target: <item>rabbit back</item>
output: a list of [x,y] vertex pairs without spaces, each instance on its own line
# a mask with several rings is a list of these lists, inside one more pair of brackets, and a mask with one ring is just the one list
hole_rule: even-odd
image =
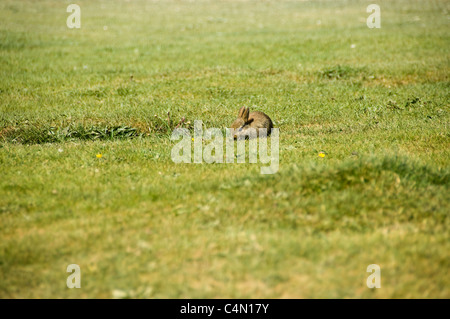
[[249,126],[256,129],[265,128],[267,129],[267,133],[270,134],[270,132],[273,127],[273,123],[269,116],[262,112],[258,111],[254,111],[249,114],[249,121],[251,121]]

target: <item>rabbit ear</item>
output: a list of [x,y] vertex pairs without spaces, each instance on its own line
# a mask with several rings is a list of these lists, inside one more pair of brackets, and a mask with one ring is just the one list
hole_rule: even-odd
[[246,123],[248,121],[249,113],[249,111],[250,113],[249,108],[245,108],[247,109],[244,109],[244,111],[241,117]]
[[238,113],[238,117],[241,117],[242,119],[243,115],[244,111],[245,111],[245,107],[244,106],[240,108]]

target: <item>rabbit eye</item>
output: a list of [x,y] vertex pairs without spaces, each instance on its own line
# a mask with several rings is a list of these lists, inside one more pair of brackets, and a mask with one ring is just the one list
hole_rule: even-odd
[[240,127],[238,130],[238,132],[241,132],[243,129],[243,127]]

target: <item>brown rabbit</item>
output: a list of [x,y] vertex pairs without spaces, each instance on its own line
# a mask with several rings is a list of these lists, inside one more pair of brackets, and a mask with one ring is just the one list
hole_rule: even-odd
[[242,137],[250,137],[248,138],[257,137],[253,135],[256,131],[257,136],[261,136],[260,135],[259,129],[263,128],[267,129],[267,136],[269,135],[273,127],[273,123],[269,116],[262,112],[258,111],[254,111],[250,113],[249,108],[241,107],[238,114],[238,118],[232,123],[231,128],[234,129],[234,138],[236,139]]

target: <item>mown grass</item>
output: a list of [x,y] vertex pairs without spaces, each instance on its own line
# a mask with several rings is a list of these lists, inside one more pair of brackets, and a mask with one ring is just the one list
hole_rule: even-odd
[[[382,29],[367,29],[366,1],[222,1],[78,1],[82,11],[82,28],[77,30],[66,28],[66,3],[54,1],[3,1],[0,5],[0,270],[0,297],[7,298],[227,298],[416,298],[449,298],[449,127],[449,7],[447,1],[378,1],[382,11]],[[193,120],[202,120],[205,127],[228,127],[242,104],[268,113],[280,131],[280,169],[275,175],[260,175],[261,164],[174,164],[171,159],[171,130],[178,125],[192,130]],[[73,263],[81,265],[82,289],[66,288],[66,266]],[[366,288],[367,265],[380,264],[382,289]]]

